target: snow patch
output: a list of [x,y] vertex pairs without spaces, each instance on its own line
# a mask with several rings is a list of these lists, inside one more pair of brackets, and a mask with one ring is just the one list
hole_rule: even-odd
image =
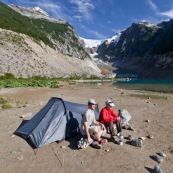
[[104,41],[102,40],[88,39],[87,39],[80,37],[80,39],[84,40],[85,44],[85,47],[88,48],[96,47],[102,43]]

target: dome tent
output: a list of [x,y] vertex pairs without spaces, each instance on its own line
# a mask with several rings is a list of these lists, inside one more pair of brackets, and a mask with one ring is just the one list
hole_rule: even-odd
[[[87,110],[88,106],[84,104],[80,104],[66,101],[62,100],[64,99],[52,97],[44,107],[32,118],[23,125],[18,128],[15,132],[15,134],[27,140],[32,146],[36,148],[44,146],[56,141],[60,141],[59,142],[80,132],[80,128],[81,124],[82,116],[85,112]],[[97,119],[99,115],[98,106],[97,106],[95,110],[96,119]]]

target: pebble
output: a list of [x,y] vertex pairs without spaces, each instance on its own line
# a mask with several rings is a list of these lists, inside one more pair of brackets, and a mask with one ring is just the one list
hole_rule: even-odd
[[151,139],[155,138],[151,135],[148,135],[149,140],[150,139]]
[[12,134],[14,135],[11,135],[12,138],[16,136],[17,135]]
[[166,154],[163,152],[159,152],[158,154],[162,157],[166,157]]
[[106,149],[105,152],[109,152],[109,149]]
[[65,149],[66,147],[67,146],[62,146],[59,148],[61,148]]
[[23,161],[23,155],[21,155],[16,158],[21,161],[22,159]]
[[24,118],[32,116],[32,113],[26,113],[28,114],[21,115],[20,118]]
[[145,120],[145,122],[150,122],[150,120]]
[[137,138],[140,139],[145,140],[145,137],[141,137]]

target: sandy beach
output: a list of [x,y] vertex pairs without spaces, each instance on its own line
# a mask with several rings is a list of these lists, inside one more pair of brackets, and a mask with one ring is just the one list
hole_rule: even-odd
[[[62,87],[56,89],[46,88],[22,88],[0,89],[0,98],[5,98],[12,106],[12,108],[6,109],[2,109],[0,104],[0,172],[3,173],[59,173],[92,173],[154,173],[154,167],[158,164],[164,173],[173,173],[173,118],[173,94],[157,93],[158,98],[145,98],[135,97],[132,95],[138,95],[142,92],[131,90],[123,90],[107,83],[100,85],[62,85]],[[130,123],[135,130],[133,131],[124,129],[123,132],[125,138],[122,146],[114,143],[109,140],[110,134],[104,134],[104,138],[108,139],[108,143],[101,148],[103,149],[96,149],[89,146],[84,149],[77,149],[77,142],[80,138],[79,135],[68,140],[58,143],[55,142],[35,150],[32,149],[25,140],[13,134],[23,120],[27,120],[31,118],[46,104],[51,97],[59,97],[67,101],[85,104],[91,98],[95,99],[99,104],[100,111],[104,104],[107,98],[113,98],[115,105],[114,109],[116,112],[120,109],[126,109],[132,116]],[[142,148],[132,146],[127,138],[128,134],[136,138],[145,137],[145,140],[142,141]],[[160,152],[164,152],[166,155],[159,164],[153,157]],[[22,119],[22,115],[28,115]]]

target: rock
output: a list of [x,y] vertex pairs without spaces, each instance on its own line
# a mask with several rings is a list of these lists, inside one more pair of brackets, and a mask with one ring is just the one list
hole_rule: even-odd
[[154,169],[155,173],[163,173],[163,172],[158,165],[154,167]]
[[140,139],[134,139],[131,141],[131,145],[141,148],[142,146],[142,140]]
[[11,135],[12,138],[16,136],[17,135],[12,134],[14,135]]
[[129,136],[127,137],[129,140],[133,140],[135,138],[131,135],[127,135]]
[[151,135],[146,136],[150,139],[151,139],[155,138]]
[[145,137],[140,137],[137,139],[145,140]]
[[130,130],[135,131],[135,130],[130,124],[127,128],[127,130]]
[[163,152],[159,152],[158,154],[162,157],[166,157],[166,154]]
[[20,118],[24,118],[32,116],[32,113],[26,113],[28,114],[21,115]]
[[111,150],[107,149],[106,148],[105,152],[109,152]]
[[145,120],[145,122],[150,122],[150,120]]
[[153,155],[153,159],[159,163],[161,163],[163,161],[163,157],[162,157],[158,155]]

